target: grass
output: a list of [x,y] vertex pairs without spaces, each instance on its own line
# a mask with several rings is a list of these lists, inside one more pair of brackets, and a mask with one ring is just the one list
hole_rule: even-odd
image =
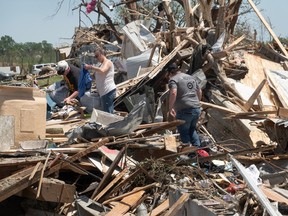
[[38,85],[41,89],[41,87],[45,87],[50,85],[58,81],[62,80],[62,76],[56,75],[52,75],[54,76],[50,76],[45,78],[37,79]]

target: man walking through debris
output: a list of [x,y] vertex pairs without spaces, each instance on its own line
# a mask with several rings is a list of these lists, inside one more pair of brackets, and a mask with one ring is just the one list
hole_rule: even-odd
[[110,113],[114,113],[114,100],[116,96],[116,86],[114,80],[114,65],[112,61],[105,57],[105,51],[102,49],[97,49],[95,52],[95,58],[101,63],[100,67],[95,66],[91,65],[85,64],[85,69],[95,71],[95,73],[96,87],[98,91],[100,96],[101,104],[103,111]]
[[[170,77],[168,84],[169,88],[169,115],[180,120],[184,120],[186,122],[184,124],[177,126],[178,131],[180,134],[180,138],[183,146],[190,146],[192,145],[199,148],[201,144],[199,136],[196,130],[196,126],[201,113],[200,106],[200,100],[202,96],[202,92],[195,79],[190,75],[181,72],[175,63],[170,64],[167,69]],[[203,150],[198,150],[197,153],[203,156],[207,156],[209,154]]]
[[59,62],[58,63],[56,68],[58,76],[59,75],[63,75],[63,78],[69,90],[69,96],[64,99],[64,103],[70,103],[72,99],[77,98],[78,96],[78,85],[80,74],[80,68],[77,67],[71,64],[68,64],[68,62],[64,60],[63,60]]

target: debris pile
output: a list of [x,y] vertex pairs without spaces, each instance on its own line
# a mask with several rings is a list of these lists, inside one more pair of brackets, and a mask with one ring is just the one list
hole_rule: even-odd
[[[245,35],[233,36],[238,14],[242,1],[201,1],[193,6],[187,1],[181,2],[185,16],[186,27],[177,27],[169,2],[164,1],[159,5],[154,28],[148,25],[144,20],[134,19],[123,27],[121,31],[110,23],[103,25],[96,25],[92,28],[81,28],[77,29],[69,58],[79,65],[83,63],[96,64],[93,52],[97,46],[104,46],[117,69],[117,96],[115,102],[116,114],[110,114],[97,109],[97,87],[83,96],[83,100],[78,103],[66,105],[65,110],[53,110],[49,120],[44,123],[36,120],[34,114],[44,120],[43,103],[45,96],[41,90],[1,86],[0,113],[1,156],[0,164],[2,168],[0,183],[0,193],[1,209],[13,214],[17,211],[22,211],[26,214],[87,215],[273,215],[288,214],[287,179],[287,99],[286,88],[287,52],[270,28],[266,26],[276,42],[278,50],[268,44],[257,44],[255,40],[247,40]],[[207,151],[210,155],[198,154],[196,147],[183,147],[179,141],[179,135],[175,127],[183,123],[179,120],[170,120],[167,116],[167,76],[165,69],[172,62],[176,62],[183,72],[190,74],[196,78],[203,90],[202,113],[197,129],[201,137],[201,149]],[[253,2],[249,0],[250,4],[264,24],[265,21]],[[20,205],[8,210],[3,207],[16,200]],[[128,7],[132,18],[140,17],[141,13],[135,16],[132,3]],[[16,111],[11,110],[12,103]],[[36,98],[39,102],[35,107]]]

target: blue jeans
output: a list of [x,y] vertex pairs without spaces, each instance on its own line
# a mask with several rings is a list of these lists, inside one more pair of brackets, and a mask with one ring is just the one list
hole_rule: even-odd
[[116,89],[111,90],[109,93],[108,93],[104,95],[101,98],[100,96],[101,104],[103,111],[110,113],[114,113],[114,100],[116,96]]
[[196,126],[201,113],[200,108],[187,108],[189,109],[185,109],[178,111],[177,110],[176,118],[182,120],[186,121],[185,122],[184,124],[177,126],[178,131],[180,134],[180,138],[182,143],[190,143],[194,146],[200,147],[200,140],[196,130]]

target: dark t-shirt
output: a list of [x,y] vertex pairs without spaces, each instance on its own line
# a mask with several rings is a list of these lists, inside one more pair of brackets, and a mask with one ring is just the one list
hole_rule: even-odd
[[176,100],[174,105],[174,109],[177,111],[184,109],[191,108],[196,108],[200,107],[200,103],[198,97],[197,92],[199,89],[199,87],[195,79],[190,75],[183,73],[177,73],[177,74],[170,78],[169,83],[168,82],[169,89],[175,88],[177,89],[177,93]]
[[80,74],[80,68],[76,67],[73,65],[69,64],[70,69],[69,73],[65,76],[64,77],[65,82],[68,87],[71,95],[74,91],[78,91],[78,85]]

